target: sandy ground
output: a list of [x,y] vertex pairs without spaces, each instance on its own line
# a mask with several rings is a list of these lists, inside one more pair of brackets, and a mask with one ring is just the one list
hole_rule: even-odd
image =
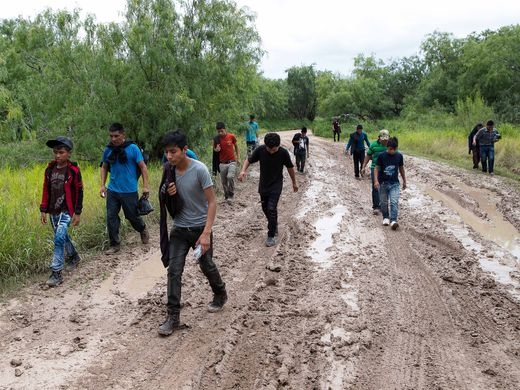
[[[372,215],[369,178],[354,180],[352,162],[343,155],[343,144],[311,136],[311,153],[306,174],[296,176],[301,190],[293,194],[288,177],[279,207],[279,235],[276,247],[265,248],[266,222],[261,210],[257,192],[258,166],[253,166],[247,181],[238,184],[237,199],[232,206],[219,199],[215,236],[215,259],[228,286],[229,300],[222,312],[212,314],[205,311],[212,292],[195,262],[189,256],[183,279],[183,308],[180,318],[189,326],[164,339],[156,331],[165,316],[165,271],[158,257],[158,228],[154,225],[151,244],[142,246],[136,233],[126,238],[122,252],[115,256],[88,258],[58,288],[48,289],[43,282],[30,286],[11,298],[3,300],[0,307],[0,389],[463,389],[520,389],[520,216],[518,183],[404,155],[409,188],[400,194],[400,228],[395,232],[381,225],[381,217]],[[282,133],[283,143],[289,147],[293,132]]]

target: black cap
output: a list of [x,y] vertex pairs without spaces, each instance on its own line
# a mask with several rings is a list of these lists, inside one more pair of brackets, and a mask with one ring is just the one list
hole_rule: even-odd
[[71,150],[73,149],[73,145],[72,141],[68,138],[63,136],[57,136],[55,139],[49,140],[46,143],[47,146],[51,148],[61,147],[65,147]]

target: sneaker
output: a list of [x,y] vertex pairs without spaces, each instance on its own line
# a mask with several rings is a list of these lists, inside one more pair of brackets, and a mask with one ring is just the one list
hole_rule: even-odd
[[47,281],[47,285],[50,287],[54,287],[59,285],[63,282],[63,278],[61,272],[62,271],[52,271],[52,272],[48,280]]
[[489,172],[489,175],[493,176],[495,174],[493,172]]
[[164,323],[159,326],[158,331],[159,335],[164,336],[168,336],[172,334],[174,330],[179,328],[180,324],[179,313],[175,313],[177,314],[168,314]]
[[228,297],[226,291],[225,293],[217,295],[216,293],[213,298],[213,301],[208,304],[208,312],[214,313],[222,310],[224,305],[227,301]]
[[77,252],[70,256],[69,256],[67,260],[66,271],[71,271],[76,268],[77,264],[81,261],[81,258]]
[[149,237],[150,239],[149,233],[147,229],[147,227],[146,226],[142,232],[140,232],[141,240],[141,242],[144,244],[148,244],[149,242]]
[[392,230],[396,230],[398,227],[399,226],[397,221],[392,221],[390,224],[390,226]]
[[112,255],[120,251],[120,246],[118,245],[114,245],[116,246],[112,246],[107,250],[105,252],[106,255]]
[[373,211],[373,215],[378,215],[379,213],[379,209],[378,208],[374,208]]
[[390,224],[390,220],[388,218],[384,218],[383,221],[383,226],[389,226]]
[[275,239],[274,237],[267,237],[265,244],[267,247],[271,247],[275,245],[276,244]]

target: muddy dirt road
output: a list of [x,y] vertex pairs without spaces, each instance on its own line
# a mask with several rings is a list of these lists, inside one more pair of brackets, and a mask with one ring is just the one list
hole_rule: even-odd
[[[138,235],[131,234],[124,242],[124,250],[114,257],[87,258],[58,288],[46,289],[44,283],[31,286],[0,305],[0,389],[435,389],[520,389],[520,229],[519,190],[513,183],[474,171],[457,169],[404,155],[409,188],[401,193],[399,230],[393,231],[381,225],[381,217],[371,214],[370,179],[354,180],[352,163],[344,156],[341,144],[311,136],[311,153],[306,174],[297,176],[301,191],[293,194],[288,179],[279,206],[279,238],[276,247],[265,248],[266,223],[257,196],[258,166],[253,166],[247,181],[238,184],[237,199],[232,206],[219,199],[215,236],[215,259],[228,286],[230,299],[221,313],[210,314],[205,310],[212,293],[196,264],[189,257],[184,274],[182,320],[190,327],[167,338],[158,337],[157,328],[165,316],[165,271],[159,259],[157,227],[148,246],[138,244]],[[285,145],[289,146],[293,132],[281,133]]]

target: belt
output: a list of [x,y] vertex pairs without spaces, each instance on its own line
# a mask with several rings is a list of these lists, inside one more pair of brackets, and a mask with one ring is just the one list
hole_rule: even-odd
[[229,164],[233,162],[236,162],[236,160],[229,160],[227,161],[221,161],[222,164]]
[[205,226],[186,227],[182,227],[174,226],[174,228],[173,229],[178,231],[191,232],[203,231],[205,227]]

